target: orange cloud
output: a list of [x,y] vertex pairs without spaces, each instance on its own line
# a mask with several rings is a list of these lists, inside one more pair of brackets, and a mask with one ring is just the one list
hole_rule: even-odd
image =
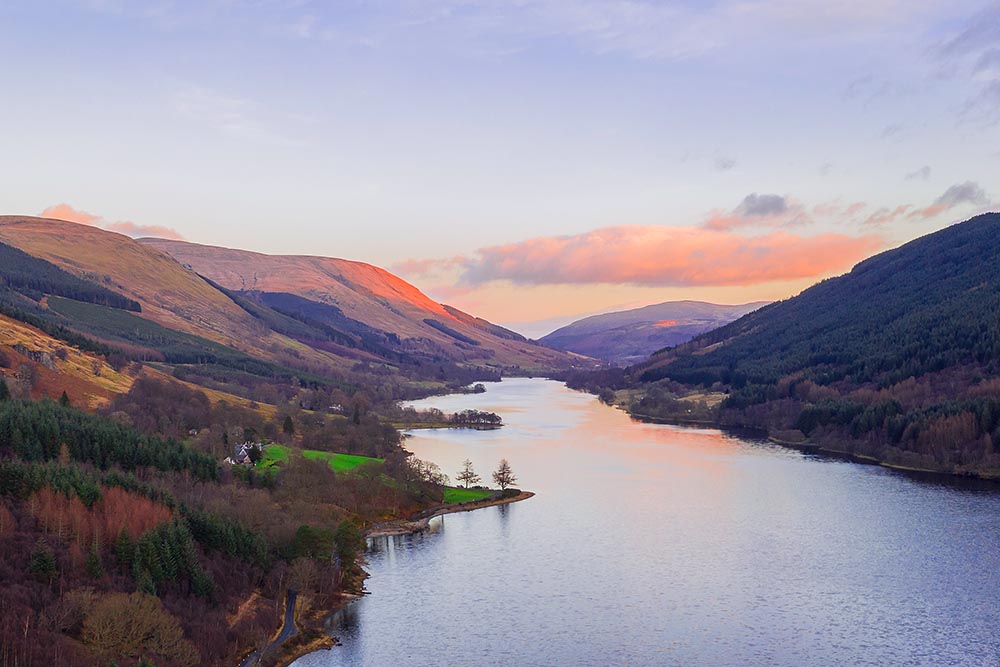
[[65,203],[61,203],[47,208],[40,213],[40,217],[60,220],[92,226],[121,233],[134,238],[148,236],[178,240],[184,240],[183,236],[171,228],[154,225],[141,225],[128,221],[109,222],[102,217],[77,209]]
[[883,246],[882,238],[874,235],[854,237],[833,233],[804,238],[781,230],[750,238],[724,230],[688,227],[632,226],[603,228],[579,235],[537,238],[510,244],[479,249],[477,257],[464,259],[463,283],[477,285],[500,279],[527,285],[603,283],[654,286],[747,286],[773,281],[818,277],[846,269]]

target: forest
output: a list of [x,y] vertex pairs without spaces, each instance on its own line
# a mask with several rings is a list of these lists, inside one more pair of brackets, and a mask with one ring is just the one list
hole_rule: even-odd
[[[400,446],[399,433],[375,414],[363,393],[339,396],[349,414],[320,414],[300,406],[318,398],[312,389],[284,404],[269,418],[258,411],[210,401],[202,392],[167,380],[143,378],[99,414],[83,412],[63,401],[14,399],[0,379],[0,578],[0,666],[145,664],[159,667],[233,664],[244,654],[265,645],[279,623],[285,591],[293,587],[299,595],[299,612],[307,618],[333,606],[341,592],[359,586],[360,529],[366,524],[442,501],[435,465],[414,460]],[[362,454],[384,460],[350,473],[336,473],[324,462],[297,457],[281,467],[260,469],[220,465],[221,458],[246,439],[281,441],[292,446]],[[138,636],[132,629],[137,623],[146,629]]]
[[996,454],[1000,361],[1000,214],[985,214],[865,260],[846,275],[824,281],[787,300],[772,304],[679,346],[657,352],[646,361],[626,369],[569,374],[570,385],[600,393],[609,401],[622,400],[635,414],[666,419],[695,418],[727,425],[759,428],[795,441],[807,439],[819,445],[906,466],[976,475],[1000,475],[1000,459]]

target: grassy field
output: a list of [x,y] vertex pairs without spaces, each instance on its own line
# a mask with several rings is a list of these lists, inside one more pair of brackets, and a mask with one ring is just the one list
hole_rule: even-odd
[[319,460],[326,461],[332,470],[336,472],[348,472],[366,462],[373,462],[384,463],[383,459],[372,458],[362,456],[313,450],[299,450],[278,444],[270,444],[265,447],[262,467],[267,468],[278,466],[288,461],[291,455],[300,455],[310,460]]
[[326,460],[331,468],[336,472],[346,472],[352,470],[362,464],[368,462],[384,463],[384,459],[373,458],[355,455],[328,452],[313,450],[303,450],[302,455],[306,458],[312,460]]
[[261,467],[268,468],[282,464],[288,460],[291,449],[286,446],[278,444],[269,444],[264,449],[264,457],[261,463]]
[[444,502],[449,503],[457,503],[483,499],[493,495],[493,491],[478,489],[468,489],[456,487],[445,487],[444,492]]

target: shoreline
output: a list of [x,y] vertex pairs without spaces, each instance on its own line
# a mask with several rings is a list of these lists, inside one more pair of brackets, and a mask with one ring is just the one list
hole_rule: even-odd
[[534,496],[534,492],[522,491],[516,495],[505,498],[494,497],[460,503],[442,504],[418,512],[419,518],[398,519],[373,525],[361,532],[364,538],[372,538],[412,534],[426,530],[431,519],[445,514],[472,511],[489,507],[504,505],[525,500]]
[[819,444],[808,439],[801,441],[789,441],[770,435],[766,429],[744,426],[729,426],[716,422],[705,420],[654,417],[631,412],[625,406],[615,405],[614,407],[623,411],[637,421],[648,423],[686,427],[706,427],[737,434],[741,432],[758,434],[773,444],[807,453],[818,454],[840,458],[864,465],[876,465],[906,474],[919,475],[938,478],[944,481],[961,482],[970,480],[996,484],[1000,482],[1000,473],[980,472],[969,470],[945,470],[919,467],[890,462],[871,455],[857,453],[827,445]]
[[[427,514],[415,519],[398,519],[374,525],[362,532],[364,539],[412,534],[426,530],[431,519],[446,514],[471,511],[518,502],[533,497],[536,493],[523,491],[516,495],[505,498],[495,497],[461,503],[432,506],[416,514]],[[274,649],[282,651],[276,661],[276,667],[287,667],[296,660],[310,653],[332,649],[339,644],[339,639],[325,634],[315,635],[317,626],[355,600],[363,597],[364,593],[341,593],[337,602],[332,608],[324,609],[322,614],[309,619],[309,627],[301,628]],[[307,634],[312,635],[305,643],[294,646],[289,646],[289,640],[302,637]]]

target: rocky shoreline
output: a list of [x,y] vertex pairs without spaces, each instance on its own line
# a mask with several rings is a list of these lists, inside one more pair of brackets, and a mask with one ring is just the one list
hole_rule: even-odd
[[365,538],[371,538],[410,534],[426,530],[431,519],[435,517],[451,513],[463,512],[522,501],[535,496],[533,492],[521,491],[515,495],[504,497],[499,495],[494,497],[460,503],[445,504],[437,505],[422,511],[417,516],[406,519],[398,519],[373,525],[362,532]]

